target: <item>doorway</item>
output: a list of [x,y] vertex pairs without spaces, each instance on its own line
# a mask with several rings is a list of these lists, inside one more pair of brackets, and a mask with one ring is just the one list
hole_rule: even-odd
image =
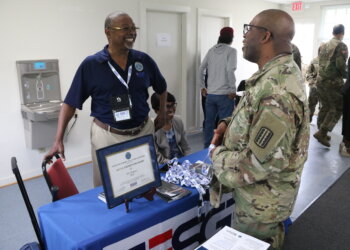
[[[231,14],[227,13],[220,13],[210,10],[198,9],[197,22],[198,22],[197,39],[197,56],[198,54],[197,62],[196,71],[198,71],[200,65],[206,54],[210,48],[216,44],[218,39],[221,28],[227,26],[231,26]],[[204,116],[202,106],[202,100],[200,90],[200,86],[196,86],[196,122],[196,127],[198,128],[202,127]]]
[[[141,4],[141,24],[147,24],[141,27],[140,33],[142,42],[141,46],[142,50],[149,54],[156,62],[168,85],[168,91],[174,95],[178,103],[177,107],[176,114],[180,116],[184,124],[185,128],[187,128],[187,83],[186,85],[187,74],[186,70],[187,66],[186,59],[187,35],[187,16],[189,12],[189,7],[165,5],[157,5],[145,2]],[[154,111],[150,111],[150,116],[155,117]],[[152,94],[154,90],[150,89],[150,94]]]

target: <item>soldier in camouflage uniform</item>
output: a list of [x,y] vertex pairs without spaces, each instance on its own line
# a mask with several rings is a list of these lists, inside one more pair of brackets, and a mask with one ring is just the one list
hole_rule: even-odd
[[301,71],[301,55],[300,51],[296,45],[292,43],[291,46],[292,44],[292,52],[294,61],[295,61]]
[[350,59],[349,57],[347,64],[348,71],[347,72],[347,79],[345,84],[342,90],[343,94],[343,111],[342,128],[342,132],[343,138],[341,143],[339,149],[340,154],[345,157],[350,157]]
[[246,81],[246,92],[232,116],[221,122],[216,130],[210,147],[215,177],[210,190],[210,199],[213,206],[218,208],[222,193],[232,191],[235,200],[234,221],[234,228],[248,234],[270,243],[273,248],[281,249],[284,238],[284,230],[283,221],[289,217],[292,211],[299,187],[302,170],[307,157],[307,153],[309,138],[309,115],[307,99],[301,73],[292,56],[291,41],[294,35],[294,23],[290,15],[281,10],[266,10],[256,15],[249,25],[244,25],[243,55],[245,59],[258,64],[259,71]]
[[319,53],[319,74],[317,82],[317,89],[319,100],[321,104],[321,108],[318,117],[317,124],[319,130],[313,135],[319,142],[325,146],[330,147],[330,143],[327,136],[327,133],[332,131],[342,114],[343,102],[343,98],[341,90],[344,84],[344,80],[343,79],[347,77],[346,68],[346,62],[348,55],[348,48],[342,41],[344,34],[344,26],[340,24],[333,27],[333,38],[328,42],[321,46]]
[[319,68],[318,57],[317,57],[313,59],[307,69],[306,76],[306,80],[308,81],[309,85],[309,98],[308,98],[310,114],[310,123],[312,120],[312,118],[314,114],[316,106],[318,102],[317,88],[316,85]]

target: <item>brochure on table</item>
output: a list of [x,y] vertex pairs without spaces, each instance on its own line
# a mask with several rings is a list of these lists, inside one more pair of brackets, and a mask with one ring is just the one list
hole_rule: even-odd
[[195,249],[198,250],[266,250],[269,248],[270,244],[248,235],[240,232],[230,227],[226,226],[200,246]]

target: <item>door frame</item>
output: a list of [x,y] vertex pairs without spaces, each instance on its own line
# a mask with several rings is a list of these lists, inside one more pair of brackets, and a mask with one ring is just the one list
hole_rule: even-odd
[[188,41],[189,19],[189,15],[191,8],[188,6],[174,5],[154,3],[146,1],[142,1],[140,4],[140,35],[141,45],[140,43],[141,50],[147,52],[147,11],[154,11],[168,13],[172,13],[181,14],[181,22],[182,30],[181,37],[182,35],[181,48],[182,48],[181,53],[181,95],[180,100],[182,104],[181,113],[181,118],[183,122],[186,130],[188,126],[187,121],[187,96],[188,98],[187,91],[187,55]]
[[[197,83],[198,81],[197,77],[198,78],[199,76],[197,72],[198,72],[201,62],[200,56],[201,54],[201,33],[205,31],[205,27],[202,27],[202,18],[207,17],[223,18],[224,20],[225,26],[232,26],[232,14],[228,12],[225,13],[225,12],[213,10],[198,8],[197,9],[197,50],[195,63],[196,65],[196,71],[195,78]],[[195,86],[196,90],[196,96],[195,94],[196,102],[195,100],[196,105],[195,109],[196,117],[196,121],[195,125],[198,129],[199,128],[203,125],[202,124],[200,120],[201,106],[200,92],[200,88],[201,87],[196,84]]]

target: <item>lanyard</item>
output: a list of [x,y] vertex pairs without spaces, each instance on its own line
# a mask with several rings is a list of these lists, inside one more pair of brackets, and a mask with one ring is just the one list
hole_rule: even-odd
[[132,72],[132,65],[129,66],[128,71],[127,82],[125,82],[125,81],[120,75],[117,71],[112,65],[108,60],[108,62],[109,66],[112,71],[121,83],[128,89],[128,84],[130,80]]

